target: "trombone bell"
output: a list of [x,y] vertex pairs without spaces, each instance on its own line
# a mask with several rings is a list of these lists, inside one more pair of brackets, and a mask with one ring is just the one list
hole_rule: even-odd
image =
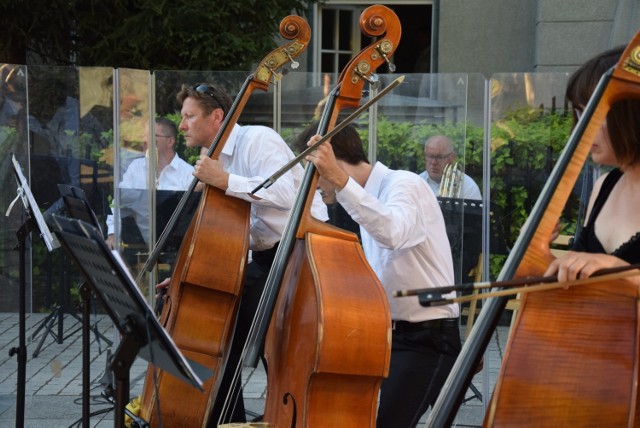
[[463,172],[458,161],[447,164],[444,169],[439,189],[439,196],[451,198],[459,198],[461,191],[461,183],[463,176]]

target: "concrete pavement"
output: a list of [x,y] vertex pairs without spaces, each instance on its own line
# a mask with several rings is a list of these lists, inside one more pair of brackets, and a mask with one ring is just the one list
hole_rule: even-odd
[[[47,335],[37,356],[32,357],[46,329],[42,329],[32,340],[31,336],[47,314],[27,314],[26,323],[28,359],[26,368],[25,403],[25,427],[61,427],[81,426],[82,406],[82,346],[81,333],[78,329],[80,323],[70,315],[66,315],[63,322],[64,332],[61,344],[54,335]],[[9,357],[9,349],[19,345],[19,318],[17,313],[0,313],[0,427],[12,427],[16,425],[17,357]],[[467,393],[468,401],[462,405],[456,420],[456,426],[466,427],[481,426],[484,413],[484,404],[477,396],[476,391],[483,396],[491,391],[498,371],[508,331],[507,327],[499,327],[492,339],[486,355],[484,369],[474,377],[473,385],[476,390],[469,389]],[[91,409],[90,427],[110,427],[114,425],[112,404],[101,396],[106,386],[104,375],[106,370],[107,350],[111,349],[103,339],[92,332],[90,351]],[[247,409],[250,414],[261,414],[266,396],[266,375],[260,364],[257,369],[243,368],[244,395]],[[146,361],[137,358],[130,371],[131,388],[129,396],[134,397],[141,393],[147,366]],[[114,339],[114,327],[106,315],[92,316],[91,322],[96,324],[98,331],[108,339]],[[53,331],[57,334],[57,322]]]

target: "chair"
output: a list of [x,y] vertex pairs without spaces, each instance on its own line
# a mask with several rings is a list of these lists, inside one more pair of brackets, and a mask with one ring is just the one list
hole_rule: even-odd
[[[473,326],[475,318],[480,311],[477,302],[479,301],[475,299],[470,302],[468,307],[462,308],[461,312],[461,316],[467,316],[467,319],[464,336],[465,340],[467,339]],[[477,263],[470,273],[474,280],[474,282],[479,282],[482,278],[482,272],[483,258],[482,254],[479,254]],[[474,395],[466,398],[462,401],[465,403],[477,397],[481,402],[483,398],[481,393],[472,382],[468,385]],[[485,361],[481,360],[476,369],[475,373],[479,373],[483,368]],[[478,294],[478,290],[473,290],[472,295],[474,296]]]
[[[478,307],[478,300],[472,300],[468,307],[462,308],[461,315],[467,316],[467,319],[465,331],[465,339],[467,339],[473,326],[474,321],[480,310]],[[483,257],[481,253],[478,257],[478,261],[474,269],[470,272],[470,276],[472,276],[475,282],[480,282],[482,279],[482,273]],[[478,290],[474,290],[471,295],[478,295]]]

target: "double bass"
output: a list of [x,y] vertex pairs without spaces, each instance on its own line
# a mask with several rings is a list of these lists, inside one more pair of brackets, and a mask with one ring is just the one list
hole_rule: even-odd
[[[366,260],[356,235],[316,220],[309,213],[318,178],[314,165],[308,162],[305,174],[268,278],[262,305],[256,317],[256,325],[249,338],[255,351],[264,340],[268,372],[266,401],[263,420],[271,426],[308,427],[335,426],[354,427],[375,426],[379,386],[388,372],[391,347],[390,315],[386,295],[378,279]],[[379,38],[353,58],[341,73],[338,83],[328,100],[317,133],[324,134],[333,128],[342,109],[358,107],[366,81],[373,82],[373,72],[390,57],[398,44],[402,31],[397,16],[385,6],[375,5],[364,10],[360,18],[362,32]]]
[[[638,385],[640,372],[640,348],[639,287],[620,280],[603,280],[576,287],[525,294],[511,333],[496,386],[484,422],[484,426],[529,426],[533,423],[546,426],[640,426]],[[640,99],[640,32],[628,45],[616,67],[604,74],[527,221],[497,281],[509,279],[542,276],[552,259],[549,248],[550,237],[576,181],[594,140],[613,104],[624,99]],[[506,303],[507,297],[490,299],[484,307],[427,421],[428,427],[444,427],[452,424],[458,406],[473,375],[473,369],[479,362]]]
[[[167,373],[149,365],[142,394],[140,416],[154,426],[206,426],[221,379],[218,368],[228,356],[241,294],[249,246],[249,230],[250,204],[246,201],[225,195],[222,190],[206,185],[198,208],[183,239],[175,264],[168,293],[161,314],[160,321],[185,357],[211,370],[214,374],[204,384],[204,392],[200,392]],[[267,91],[276,71],[301,53],[307,46],[310,39],[310,28],[303,18],[289,15],[280,23],[280,33],[286,40],[294,40],[274,50],[261,61],[255,71],[248,77],[224,121],[208,155],[217,159],[252,91],[256,89]]]

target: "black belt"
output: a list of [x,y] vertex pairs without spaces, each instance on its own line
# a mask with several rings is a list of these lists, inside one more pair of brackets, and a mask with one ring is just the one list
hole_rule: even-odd
[[457,328],[459,324],[458,318],[447,318],[443,319],[436,319],[419,322],[413,322],[398,320],[392,320],[392,330],[398,332],[414,332],[429,329],[441,329],[447,327],[453,327]]
[[267,268],[271,266],[275,257],[279,243],[278,241],[271,249],[260,251],[252,251],[252,260]]

